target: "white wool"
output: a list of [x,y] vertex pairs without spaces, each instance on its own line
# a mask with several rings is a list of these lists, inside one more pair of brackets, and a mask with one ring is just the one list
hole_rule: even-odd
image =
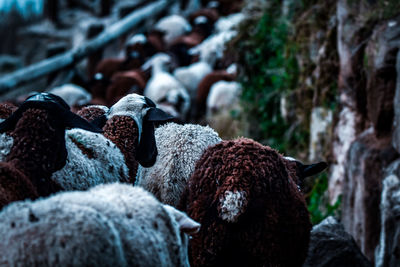
[[183,17],[178,15],[171,15],[161,19],[155,26],[155,29],[161,31],[165,33],[164,38],[165,43],[168,45],[175,39],[180,36],[191,31],[191,26],[189,22]]
[[92,98],[90,93],[88,92],[83,88],[77,85],[73,84],[65,84],[63,85],[52,89],[48,92],[54,94],[60,97],[70,106],[76,106],[74,105],[80,106],[84,105],[90,102]]
[[[177,110],[178,115],[173,117],[178,117],[182,119],[186,118],[187,113],[188,114],[190,107],[190,97],[186,89],[182,88],[175,88],[168,91],[165,96],[166,101],[165,102],[175,107],[181,99],[183,99],[183,103],[181,107],[180,114]],[[160,103],[156,105],[158,106],[163,103]]]
[[3,239],[11,242],[1,242],[0,251],[8,251],[0,256],[0,262],[14,262],[27,261],[33,265],[41,265],[39,260],[43,260],[53,266],[56,260],[60,260],[56,265],[62,266],[67,264],[102,266],[189,266],[187,252],[187,237],[181,234],[182,227],[188,227],[194,231],[200,226],[182,212],[161,204],[149,193],[140,188],[117,183],[106,185],[100,185],[88,191],[77,191],[60,193],[49,198],[33,202],[29,201],[15,203],[7,207],[0,215],[0,232]]
[[238,72],[238,67],[236,63],[231,64],[227,69],[226,68],[227,73],[236,75]]
[[205,76],[213,71],[213,69],[212,65],[208,64],[207,62],[202,61],[198,62],[197,62],[185,67],[181,67],[176,69],[173,74],[176,79],[181,82],[183,86],[187,89],[193,98],[196,94],[198,86],[201,81]]
[[[0,161],[5,161],[7,156],[9,153],[12,147],[13,143],[13,138],[5,133],[1,133],[0,136]],[[2,120],[4,119],[0,119],[0,122],[4,121]]]
[[147,37],[143,34],[137,34],[135,35],[131,38],[130,38],[126,44],[127,45],[141,44],[145,44],[147,41]]
[[156,129],[155,135],[158,151],[157,159],[153,167],[147,168],[139,167],[136,180],[136,184],[144,188],[152,193],[165,204],[176,206],[179,202],[182,193],[186,185],[187,181],[194,172],[195,165],[205,150],[210,146],[218,143],[222,140],[215,131],[209,127],[192,124],[179,125],[175,123],[168,123]]
[[144,91],[144,95],[152,100],[157,104],[163,99],[167,99],[167,102],[173,105],[176,104],[177,95],[181,95],[184,100],[184,104],[182,114],[179,114],[183,117],[186,116],[190,106],[190,99],[186,89],[184,87],[175,77],[166,71],[166,64],[171,62],[171,59],[169,55],[161,53],[158,53],[142,66],[145,68],[152,66],[152,75],[148,82]]
[[219,197],[220,204],[219,217],[220,215],[221,219],[225,220],[229,222],[236,222],[239,216],[244,210],[247,204],[246,193],[245,191],[238,191],[234,190],[236,191],[225,191],[223,195]]
[[201,61],[209,62],[212,66],[216,60],[222,58],[224,54],[225,48],[226,43],[233,39],[237,35],[237,31],[225,31],[211,35],[205,40],[200,44],[195,47],[190,49],[189,52],[190,54],[195,55],[199,54]]
[[238,25],[247,17],[244,14],[240,13],[235,13],[237,14],[232,14],[225,17],[222,17],[218,19],[215,24],[215,31],[219,33],[222,32],[224,32],[232,30],[236,30],[238,29]]
[[[72,129],[66,131],[65,138],[68,155],[65,166],[60,170],[52,174],[51,178],[65,190],[85,190],[99,184],[118,182],[128,182],[129,178],[129,171],[126,165],[124,156],[120,150],[116,145],[101,134],[95,133],[80,129]],[[83,153],[76,143],[78,143],[92,153],[93,158]]]
[[106,106],[102,105],[91,105],[87,106],[89,108],[100,109],[104,111],[106,114],[109,110],[110,109]]
[[207,98],[207,116],[209,116],[216,112],[229,109],[235,105],[239,100],[239,96],[241,92],[241,87],[240,83],[234,81],[228,82],[230,81],[219,81],[211,86],[209,94]]

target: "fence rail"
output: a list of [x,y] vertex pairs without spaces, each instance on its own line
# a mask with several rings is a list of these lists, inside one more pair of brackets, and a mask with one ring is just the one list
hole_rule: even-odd
[[171,2],[171,0],[161,0],[145,6],[139,9],[134,11],[119,21],[110,26],[96,37],[86,42],[80,46],[64,53],[44,60],[6,75],[0,78],[0,96],[10,92],[14,89],[29,82],[69,67],[79,62],[88,56],[98,51],[111,42],[132,30],[145,20],[156,16],[166,10]]

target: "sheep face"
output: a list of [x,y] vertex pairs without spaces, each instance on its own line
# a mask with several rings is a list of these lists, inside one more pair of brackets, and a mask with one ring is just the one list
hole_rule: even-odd
[[155,103],[146,97],[135,94],[129,94],[121,99],[111,107],[107,116],[108,119],[118,115],[131,117],[136,123],[139,131],[138,146],[136,153],[136,158],[142,166],[147,167],[154,165],[157,155],[157,149],[154,134],[154,122],[159,122],[173,119],[174,118],[158,108],[157,109]]

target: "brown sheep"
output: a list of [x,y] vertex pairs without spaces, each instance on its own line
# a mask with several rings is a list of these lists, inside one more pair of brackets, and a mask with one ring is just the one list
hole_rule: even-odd
[[110,106],[117,102],[118,100],[128,94],[134,93],[142,95],[146,85],[146,81],[143,73],[139,70],[130,71],[118,72],[113,75],[111,79],[111,83],[108,87],[106,93],[106,100],[107,106]]
[[231,141],[224,141],[208,148],[197,163],[181,201],[180,206],[193,219],[200,222],[202,226],[199,233],[190,241],[190,250],[191,266],[301,266],[306,257],[310,235],[311,225],[309,215],[303,195],[298,189],[293,173],[287,169],[285,160],[277,151],[246,138],[241,138]]
[[5,162],[0,162],[0,209],[11,202],[28,198],[35,199],[41,196],[47,196],[62,189],[60,186],[50,179],[52,173],[62,168],[66,162],[67,153],[65,145],[65,131],[66,127],[76,127],[99,132],[101,130],[93,126],[69,110],[69,106],[60,98],[51,94],[42,93],[33,96],[29,98],[10,116],[0,124],[0,133],[12,131],[13,140],[13,144],[10,151],[6,157]]

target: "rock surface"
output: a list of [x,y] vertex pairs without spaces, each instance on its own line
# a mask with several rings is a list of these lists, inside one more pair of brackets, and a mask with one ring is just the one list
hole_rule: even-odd
[[345,232],[343,225],[339,223],[334,217],[328,217],[319,224],[314,226],[311,232],[311,236],[307,259],[303,266],[304,267],[339,267],[337,266],[346,267],[368,267],[372,265],[361,252],[351,235]]
[[[380,267],[391,267],[400,266],[400,178],[396,175],[392,174],[387,176],[383,182],[383,187],[380,206],[381,212],[381,225],[380,242],[375,252],[375,266]],[[400,173],[400,160],[396,160],[387,170],[390,172]]]
[[371,127],[360,135],[351,145],[346,163],[347,167],[345,174],[344,181],[342,204],[342,222],[346,231],[350,233],[355,239],[364,254],[371,260],[373,260],[375,247],[378,245],[380,229],[380,223],[379,219],[380,215],[379,205],[382,186],[382,182],[384,175],[384,169],[398,156],[396,151],[391,147],[391,138],[377,139],[375,135],[374,128]]

